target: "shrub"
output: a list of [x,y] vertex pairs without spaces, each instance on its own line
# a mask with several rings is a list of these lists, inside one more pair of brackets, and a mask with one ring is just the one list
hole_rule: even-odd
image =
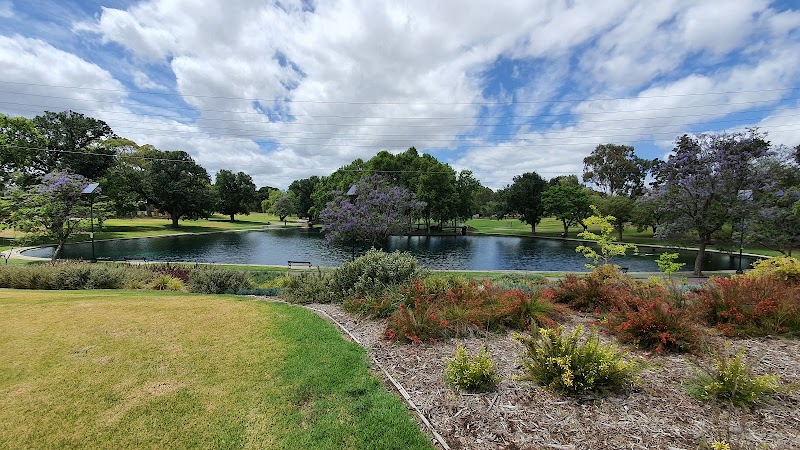
[[329,288],[334,295],[333,301],[342,302],[348,298],[382,293],[387,287],[408,282],[413,277],[419,274],[416,260],[411,254],[404,252],[385,253],[371,248],[366,254],[355,260],[344,264],[335,269],[332,274]]
[[189,278],[188,287],[190,292],[209,294],[219,294],[236,292],[241,289],[246,289],[251,287],[251,283],[248,274],[245,272],[212,267],[193,270]]
[[166,275],[179,280],[185,284],[189,282],[190,275],[193,270],[192,268],[185,266],[167,263],[165,264],[155,264],[146,266],[151,270],[157,274]]
[[379,295],[370,294],[360,297],[348,298],[343,303],[343,307],[346,311],[371,318],[386,318],[396,311],[401,302],[395,288]]
[[703,401],[714,400],[738,406],[748,406],[766,402],[779,388],[779,376],[775,375],[754,376],[751,368],[745,361],[745,350],[741,349],[736,355],[731,356],[726,352],[718,352],[712,368],[703,368],[690,380],[687,387],[689,393],[692,397]]
[[476,392],[490,390],[496,387],[499,380],[495,373],[494,365],[490,355],[486,347],[482,347],[476,356],[472,357],[468,355],[466,349],[462,344],[457,345],[454,359],[445,359],[445,371],[444,375],[446,384],[455,388],[467,391]]
[[149,283],[149,288],[154,290],[175,291],[182,291],[186,289],[184,282],[180,279],[167,274],[163,274],[158,276],[153,280]]
[[291,276],[289,273],[281,271],[255,271],[251,273],[251,281],[257,286],[263,288],[283,288],[289,280]]
[[571,308],[579,311],[592,312],[609,311],[614,305],[619,291],[630,289],[633,283],[631,279],[626,276],[615,266],[606,264],[598,267],[587,275],[579,276],[569,274],[558,281],[554,287],[550,290],[550,294],[555,302],[565,304]]
[[333,297],[330,288],[330,282],[331,276],[320,270],[315,271],[308,271],[302,272],[296,275],[291,275],[287,277],[283,294],[287,301],[298,303],[330,303]]
[[735,276],[730,278],[715,278],[694,295],[695,305],[698,316],[711,326],[716,326],[725,334],[731,336],[758,336],[772,334],[800,334],[800,284],[788,283],[773,277],[760,278],[741,276]]
[[625,354],[612,345],[602,345],[595,330],[586,339],[582,339],[584,332],[582,325],[567,333],[562,325],[556,329],[540,328],[533,336],[527,337],[518,334],[515,338],[523,344],[526,352],[521,363],[526,374],[520,378],[530,380],[558,391],[570,394],[578,394],[590,391],[611,391],[620,389],[632,384],[635,375],[639,369],[638,364],[625,360]]
[[492,280],[494,285],[507,289],[518,289],[526,293],[539,290],[548,283],[547,277],[536,274],[504,274]]
[[695,322],[688,309],[676,307],[670,289],[654,284],[640,285],[637,289],[619,293],[620,297],[603,324],[621,340],[632,343],[642,348],[661,352],[698,352],[703,342],[703,331]]
[[235,292],[236,295],[246,295],[259,296],[270,297],[277,296],[281,295],[282,289],[278,288],[270,287],[272,288],[254,287],[256,288],[246,288],[240,289]]
[[20,289],[59,289],[117,289],[125,287],[127,279],[142,275],[140,270],[134,270],[129,273],[125,268],[116,265],[92,264],[81,262],[60,262],[53,264],[7,265],[0,266],[0,287]]
[[787,256],[769,258],[756,261],[752,264],[753,270],[747,272],[746,276],[752,278],[756,278],[775,277],[785,281],[796,282],[800,282],[800,261],[795,258]]
[[511,328],[521,330],[529,329],[533,325],[552,325],[564,315],[562,309],[551,303],[547,297],[538,292],[526,293],[515,289],[507,290],[494,286],[489,281],[479,284],[473,280],[467,281],[459,278],[445,279],[435,277],[431,280],[413,280],[410,284],[399,287],[392,295],[398,309],[388,318],[386,335],[391,339],[409,342],[418,342],[455,336],[470,335],[483,331],[493,331]]

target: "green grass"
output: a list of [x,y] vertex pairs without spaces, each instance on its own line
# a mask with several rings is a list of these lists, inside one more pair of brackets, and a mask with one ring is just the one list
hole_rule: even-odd
[[[535,234],[531,234],[531,227],[517,219],[507,219],[499,220],[486,218],[468,220],[466,224],[478,232],[488,234],[518,235],[523,236],[552,237],[559,237],[564,230],[561,222],[553,218],[545,218],[537,225]],[[650,245],[661,247],[667,246],[684,247],[695,247],[693,243],[682,243],[663,241],[652,237],[652,231],[648,229],[640,232],[634,227],[629,226],[623,230],[623,241],[637,244]],[[769,256],[779,256],[780,252],[756,246],[749,246],[742,250],[747,253]],[[577,234],[584,230],[581,226],[569,228],[568,238],[578,239]],[[589,227],[591,231],[597,232],[598,230]],[[708,249],[716,249],[713,245]],[[614,238],[618,237],[615,231]]]
[[398,399],[389,394],[376,376],[370,373],[363,348],[345,341],[334,327],[307,310],[283,304],[261,302],[233,297],[122,291],[0,291],[0,448],[222,448],[289,449],[432,448]]

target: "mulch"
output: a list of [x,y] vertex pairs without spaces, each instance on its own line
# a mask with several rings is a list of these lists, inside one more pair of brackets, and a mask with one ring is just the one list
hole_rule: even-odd
[[[777,395],[771,403],[750,410],[700,402],[688,396],[683,382],[697,371],[697,362],[684,355],[660,355],[624,347],[647,363],[635,387],[624,392],[606,396],[567,397],[514,377],[522,374],[519,358],[523,347],[508,334],[493,334],[427,344],[411,345],[393,343],[383,337],[385,322],[363,318],[348,313],[336,304],[308,305],[325,312],[346,328],[405,389],[436,430],[452,449],[699,449],[705,443],[723,439],[742,448],[800,449],[800,394],[797,390]],[[498,373],[503,379],[495,391],[477,394],[464,393],[450,388],[443,381],[444,359],[453,357],[457,342],[462,342],[473,355],[484,344],[490,351]],[[716,346],[727,342],[737,349],[743,347],[757,374],[773,373],[781,375],[782,382],[800,384],[800,341],[783,338],[732,339],[714,337]],[[567,328],[593,321],[591,317],[575,314],[567,324]],[[603,341],[614,341],[613,337],[602,335]]]

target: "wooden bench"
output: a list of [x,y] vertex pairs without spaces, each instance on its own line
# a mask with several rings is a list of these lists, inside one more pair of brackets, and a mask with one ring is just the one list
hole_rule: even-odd
[[621,272],[623,273],[627,273],[629,269],[628,267],[620,267]]
[[304,266],[310,268],[312,267],[312,263],[309,261],[295,261],[289,260],[288,263],[288,268],[292,268],[293,265],[298,266]]

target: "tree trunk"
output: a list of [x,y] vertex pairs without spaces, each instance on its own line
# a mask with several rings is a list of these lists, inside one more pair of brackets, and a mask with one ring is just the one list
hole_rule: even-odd
[[230,214],[230,222],[235,222],[235,214]]
[[51,263],[54,263],[57,259],[63,248],[65,241],[59,241],[59,242],[51,258]]
[[535,234],[536,228],[535,230],[536,225],[535,223],[531,223],[532,234]]
[[694,272],[693,272],[695,276],[702,276],[702,265],[704,257],[707,241],[706,239],[702,239],[698,249],[697,256],[695,260],[694,268]]
[[179,228],[179,218],[177,214],[173,211],[172,213],[171,211],[172,228]]
[[619,241],[622,242],[623,240],[623,228],[618,228],[618,233]]
[[568,228],[569,228],[568,224],[566,220],[562,219],[562,224],[564,228],[563,238],[564,237],[568,237]]

